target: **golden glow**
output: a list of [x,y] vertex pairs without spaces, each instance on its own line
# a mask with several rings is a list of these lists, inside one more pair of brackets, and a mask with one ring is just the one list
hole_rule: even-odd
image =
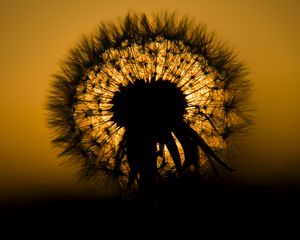
[[239,167],[234,176],[261,181],[269,177],[277,179],[283,174],[294,172],[299,177],[299,167],[300,118],[299,107],[300,61],[299,56],[300,48],[299,13],[300,1],[289,0],[271,1],[250,0],[238,1],[202,1],[194,0],[178,1],[174,0],[128,1],[71,1],[16,1],[1,1],[0,5],[1,45],[1,58],[0,105],[1,109],[0,146],[1,155],[0,164],[1,181],[0,190],[3,197],[12,192],[18,193],[32,189],[38,190],[51,188],[58,189],[63,188],[78,189],[73,187],[74,177],[72,169],[60,166],[61,160],[57,158],[56,153],[50,145],[50,134],[45,123],[45,98],[52,72],[56,72],[58,63],[66,53],[80,38],[82,34],[91,32],[100,21],[114,19],[130,10],[151,12],[162,9],[176,9],[183,14],[187,13],[197,21],[208,23],[208,30],[216,30],[220,38],[226,41],[237,50],[241,59],[249,66],[255,86],[255,101],[257,105],[257,129],[251,146],[245,149],[244,157],[239,160]]
[[[156,81],[160,79],[176,84],[185,96],[188,105],[184,117],[184,121],[190,124],[212,149],[221,151],[226,148],[225,139],[222,138],[222,134],[229,125],[239,124],[238,114],[224,112],[224,106],[228,93],[222,89],[222,77],[216,70],[209,66],[203,56],[192,53],[189,48],[180,41],[173,41],[158,37],[146,44],[140,45],[135,43],[131,45],[124,41],[121,49],[108,49],[100,57],[101,63],[90,67],[87,71],[83,80],[78,86],[76,92],[76,102],[73,115],[79,130],[82,134],[82,143],[85,151],[95,159],[99,159],[99,165],[104,158],[106,163],[111,170],[114,166],[113,158],[119,149],[125,130],[112,121],[111,101],[115,93],[119,91],[121,86],[125,86],[138,80],[143,80],[147,82]],[[167,148],[159,149],[163,158],[159,157],[156,164],[164,171],[174,170],[175,166]],[[184,159],[183,150],[179,142],[173,134],[183,165]],[[122,162],[127,175],[129,167],[127,161]],[[201,159],[203,166],[207,157],[203,155]],[[230,88],[230,97],[234,97]]]

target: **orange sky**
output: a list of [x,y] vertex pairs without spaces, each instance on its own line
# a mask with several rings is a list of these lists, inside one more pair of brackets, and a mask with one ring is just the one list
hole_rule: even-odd
[[51,75],[58,70],[58,64],[84,33],[90,34],[101,20],[113,20],[125,14],[128,10],[151,12],[163,9],[177,10],[179,14],[188,14],[196,20],[207,24],[209,30],[216,30],[219,38],[227,41],[230,46],[234,47],[240,59],[247,64],[251,72],[250,77],[254,83],[254,100],[256,104],[256,124],[251,143],[244,148],[242,155],[237,164],[238,168],[236,175],[241,180],[265,183],[277,179],[299,180],[300,168],[300,109],[299,105],[300,101],[300,27],[300,2],[296,0],[285,0],[261,1],[257,0],[231,1],[212,0],[208,1],[194,0],[155,0],[149,1],[129,0],[99,1],[33,0],[2,0],[0,4],[0,77],[0,198],[18,194],[25,195],[40,191],[66,191],[64,190],[77,191],[76,181],[72,169],[60,166],[61,160],[56,158],[55,152],[49,142],[50,132],[45,125],[45,103]]

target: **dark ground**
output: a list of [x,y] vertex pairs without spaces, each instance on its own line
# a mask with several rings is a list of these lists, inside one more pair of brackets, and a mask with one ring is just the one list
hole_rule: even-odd
[[[192,239],[200,239],[203,236],[209,236],[210,240],[220,235],[224,239],[230,238],[241,239],[252,237],[259,239],[263,235],[268,239],[275,237],[281,239],[300,239],[300,190],[298,186],[276,185],[270,186],[260,186],[222,187],[211,186],[202,187],[200,191],[184,186],[164,190],[164,203],[160,211],[156,216],[151,227],[137,239],[143,239],[150,235],[159,236],[170,234],[169,236],[183,235],[188,236],[196,236]],[[136,200],[115,200],[100,199],[94,196],[76,195],[65,196],[61,195],[45,196],[25,201],[6,201],[1,204],[1,234],[8,233],[11,240],[15,235],[26,237],[36,236],[41,239],[52,236],[60,238],[66,235],[69,239],[84,235],[86,240],[90,236],[95,236],[99,239],[113,239],[118,236],[139,236],[136,232],[137,213]],[[109,238],[102,236],[111,236]]]

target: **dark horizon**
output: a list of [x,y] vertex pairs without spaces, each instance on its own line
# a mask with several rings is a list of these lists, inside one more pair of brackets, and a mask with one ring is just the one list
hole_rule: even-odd
[[[203,236],[215,234],[211,231],[226,230],[223,236],[239,236],[240,230],[245,235],[268,234],[275,237],[277,233],[295,236],[300,235],[298,230],[300,209],[300,192],[299,185],[291,186],[275,184],[267,186],[257,185],[223,187],[217,184],[200,187],[197,192],[196,186],[188,186],[170,189],[164,192],[162,205],[153,222],[153,226],[149,226],[148,234],[160,233],[164,234],[169,232],[170,236],[175,233],[180,234],[193,234],[194,229],[201,229]],[[25,234],[37,234],[41,232],[55,234],[67,234],[71,236],[84,233],[91,236],[98,232],[104,234],[111,234],[116,231],[116,235],[123,233],[127,236],[135,236],[136,232],[137,216],[138,209],[136,199],[102,198],[92,193],[80,194],[48,194],[44,193],[37,197],[23,201],[1,201],[0,210],[2,219],[1,228],[5,231],[12,228],[20,230],[12,233],[13,235],[24,231]]]

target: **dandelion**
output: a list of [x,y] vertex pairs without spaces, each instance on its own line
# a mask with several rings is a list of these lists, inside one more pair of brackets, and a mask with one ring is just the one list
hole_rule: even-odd
[[251,122],[247,110],[250,86],[244,66],[238,61],[233,53],[220,42],[215,40],[214,34],[207,34],[205,25],[194,23],[186,17],[180,19],[174,14],[167,13],[150,17],[144,14],[129,14],[119,23],[102,23],[95,34],[90,37],[85,37],[81,43],[71,51],[67,59],[62,65],[60,73],[54,76],[53,84],[48,103],[50,125],[55,131],[53,142],[62,149],[61,155],[76,159],[81,167],[80,173],[83,178],[95,179],[100,175],[114,180],[122,187],[128,189],[149,189],[160,179],[167,179],[170,175],[180,177],[189,172],[204,176],[208,169],[214,169],[217,174],[219,167],[232,170],[225,162],[233,146],[233,140],[248,127]]

